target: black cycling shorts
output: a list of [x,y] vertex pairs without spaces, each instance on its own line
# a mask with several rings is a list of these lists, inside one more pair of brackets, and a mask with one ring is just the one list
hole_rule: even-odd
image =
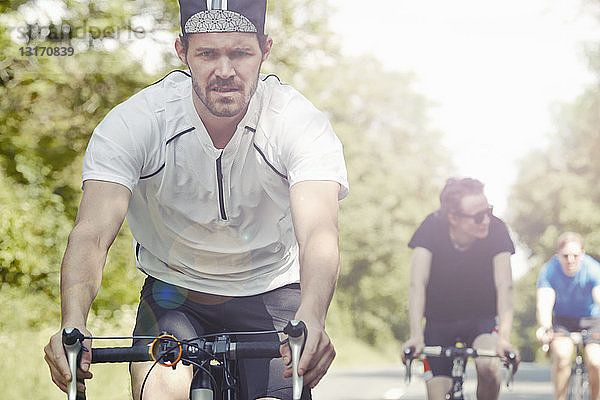
[[[433,321],[427,318],[424,334],[425,346],[454,346],[458,339],[470,347],[478,336],[482,334],[489,334],[495,331],[497,324],[495,317],[480,317],[476,318],[464,319],[453,321]],[[427,357],[427,362],[433,376],[446,376],[451,377],[452,367],[452,359],[437,357]]]
[[[294,319],[300,300],[300,284],[292,284],[258,295],[232,298],[221,303],[208,305],[193,300],[202,294],[161,281],[149,276],[143,286],[134,331],[135,336],[149,335],[156,336],[161,332],[166,331],[182,340],[195,338],[203,334],[222,332],[245,331],[281,330],[286,326],[289,320]],[[283,378],[284,364],[280,359],[253,359],[239,360],[240,398],[251,400],[262,397],[271,397],[285,399],[292,398],[292,380]],[[257,341],[261,340],[268,341],[279,340],[278,334],[267,335],[238,336],[236,340]],[[311,399],[310,389],[306,386],[301,399]],[[145,345],[148,341],[136,340],[135,345]]]
[[579,332],[586,330],[588,334],[582,336],[584,345],[591,343],[600,343],[600,317],[581,317],[583,318],[561,316],[559,315],[553,315],[553,330],[556,335],[569,336],[570,332]]

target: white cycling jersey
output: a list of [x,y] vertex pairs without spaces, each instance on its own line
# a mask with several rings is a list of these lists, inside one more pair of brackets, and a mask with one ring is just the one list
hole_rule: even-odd
[[192,103],[191,79],[187,71],[174,71],[155,84],[144,89],[113,109],[95,129],[87,149],[83,169],[83,179],[115,182],[125,186],[133,193],[126,217],[135,240],[136,263],[141,270],[158,279],[193,290],[222,295],[241,296],[257,294],[299,281],[298,249],[290,213],[289,188],[297,182],[309,180],[328,180],[340,183],[339,200],[349,192],[341,143],[334,133],[326,117],[296,90],[279,82],[276,76],[260,76],[256,92],[232,139],[223,150],[215,148]]

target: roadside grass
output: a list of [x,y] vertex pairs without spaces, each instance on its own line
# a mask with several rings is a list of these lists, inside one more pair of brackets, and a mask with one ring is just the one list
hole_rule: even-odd
[[[44,359],[44,347],[48,342],[50,336],[56,332],[59,327],[46,325],[30,328],[4,321],[5,323],[0,331],[0,359],[5,360],[5,367],[0,370],[0,379],[3,389],[1,398],[10,399],[64,400],[67,396],[55,386],[50,377],[49,369]],[[91,370],[95,377],[87,382],[87,395],[89,399],[97,400],[114,399],[131,399],[128,367],[125,363],[111,365],[94,365]],[[134,312],[132,309],[124,308],[116,313],[110,325],[103,319],[90,316],[89,326],[94,335],[129,335],[132,329]],[[126,341],[108,341],[102,344],[95,341],[94,346],[114,346],[131,344]]]
[[[0,369],[0,382],[2,382],[3,390],[2,398],[13,399],[64,400],[67,396],[55,386],[51,380],[48,367],[44,360],[44,353],[43,349],[51,335],[55,332],[54,328],[47,327],[33,331],[12,332],[13,339],[8,339],[6,332],[0,333],[0,358],[6,361],[5,368]],[[130,399],[127,365],[116,365],[114,366],[94,366],[92,370],[95,376],[88,384],[88,398],[93,399]]]
[[386,364],[401,363],[399,347],[395,344],[391,344],[389,348],[384,350],[372,347],[362,341],[355,338],[337,335],[333,332],[332,338],[336,351],[336,357],[331,368],[341,368],[362,365],[379,365]]

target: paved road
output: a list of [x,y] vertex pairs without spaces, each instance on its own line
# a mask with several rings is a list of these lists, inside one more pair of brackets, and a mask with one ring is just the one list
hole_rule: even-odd
[[[425,386],[415,365],[413,369],[413,382],[408,386],[403,385],[404,367],[399,365],[392,365],[383,367],[347,368],[332,369],[318,386],[313,391],[313,400],[425,400]],[[550,366],[530,363],[521,363],[519,370],[514,380],[512,390],[508,390],[504,386],[501,390],[500,400],[552,400],[552,390],[550,382]],[[469,364],[465,386],[465,394],[474,398],[475,389],[474,370],[471,362]]]

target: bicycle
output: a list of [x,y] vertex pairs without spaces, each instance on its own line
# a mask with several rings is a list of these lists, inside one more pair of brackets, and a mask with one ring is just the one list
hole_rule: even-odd
[[[463,386],[467,362],[469,358],[486,357],[501,357],[494,351],[467,347],[465,343],[457,339],[455,345],[446,347],[438,346],[425,346],[421,352],[419,357],[440,357],[452,359],[453,363],[452,372],[452,386],[445,396],[446,400],[464,400],[464,395]],[[505,366],[507,368],[506,387],[510,388],[512,384],[516,362],[516,354],[507,352]],[[411,370],[412,362],[416,357],[412,348],[408,348],[404,350],[406,364],[405,383],[409,384],[411,380]]]
[[[281,333],[287,334],[292,356],[291,364],[292,368],[293,400],[300,400],[303,388],[303,377],[297,374],[298,364],[306,337],[306,325],[301,321],[293,320],[281,331],[241,332],[228,332],[205,335],[194,339],[182,341],[165,332],[156,337],[135,337],[137,339],[153,339],[152,345],[146,346],[92,348],[92,363],[110,363],[155,361],[148,372],[141,389],[140,398],[143,400],[144,385],[153,368],[158,365],[175,368],[180,361],[183,365],[194,365],[194,375],[190,391],[190,400],[212,400],[217,399],[238,400],[239,390],[237,383],[236,361],[241,359],[258,358],[280,358],[280,345],[286,342],[274,341],[259,341],[251,342],[234,340],[235,336]],[[90,351],[83,346],[84,339],[135,339],[131,337],[86,337],[76,328],[65,328],[62,335],[63,344],[73,379],[67,386],[67,400],[85,400],[85,395],[78,394],[77,389],[76,371],[82,351]]]
[[[579,332],[570,332],[569,336],[576,349],[576,353],[572,363],[570,376],[567,391],[567,400],[587,400],[590,398],[589,389],[588,375],[584,360],[584,344],[588,336],[588,330],[583,330]],[[543,352],[548,353],[550,349],[550,345],[547,343],[543,343],[542,348]]]

